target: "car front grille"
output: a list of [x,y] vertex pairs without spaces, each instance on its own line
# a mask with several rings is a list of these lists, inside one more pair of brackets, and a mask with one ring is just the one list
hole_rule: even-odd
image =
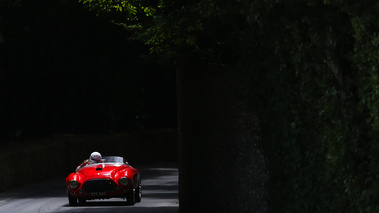
[[85,182],[83,187],[85,192],[87,193],[96,192],[109,192],[114,191],[115,187],[115,183],[111,180],[105,179],[98,179],[96,180],[90,180]]

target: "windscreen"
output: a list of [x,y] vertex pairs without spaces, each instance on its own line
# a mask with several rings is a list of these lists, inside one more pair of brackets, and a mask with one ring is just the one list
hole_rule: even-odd
[[115,156],[106,156],[102,158],[102,161],[105,163],[124,163],[123,157]]

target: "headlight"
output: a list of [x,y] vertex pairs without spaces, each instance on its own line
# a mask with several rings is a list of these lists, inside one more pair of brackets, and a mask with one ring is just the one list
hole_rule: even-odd
[[129,183],[129,179],[126,177],[122,177],[119,182],[121,182],[119,183],[123,186],[127,186]]
[[75,189],[79,187],[79,182],[75,180],[71,180],[73,181],[70,181],[70,188]]

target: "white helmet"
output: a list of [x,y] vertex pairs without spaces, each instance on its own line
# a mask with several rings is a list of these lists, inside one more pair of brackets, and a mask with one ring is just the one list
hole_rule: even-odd
[[92,163],[93,162],[100,163],[102,158],[101,154],[98,152],[92,152],[89,159]]

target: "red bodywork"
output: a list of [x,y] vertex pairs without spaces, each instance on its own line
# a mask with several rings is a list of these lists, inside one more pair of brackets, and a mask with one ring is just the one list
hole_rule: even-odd
[[[127,164],[123,163],[111,163],[103,162],[105,163],[90,164],[83,167],[76,172],[69,175],[66,179],[66,183],[68,191],[75,198],[88,200],[91,199],[102,199],[107,198],[118,197],[125,198],[127,193],[131,190],[135,189],[139,186],[140,182],[140,171]],[[70,187],[70,182],[74,180],[78,181],[79,186],[74,189]],[[129,180],[127,185],[123,186],[120,181],[124,176]]]

